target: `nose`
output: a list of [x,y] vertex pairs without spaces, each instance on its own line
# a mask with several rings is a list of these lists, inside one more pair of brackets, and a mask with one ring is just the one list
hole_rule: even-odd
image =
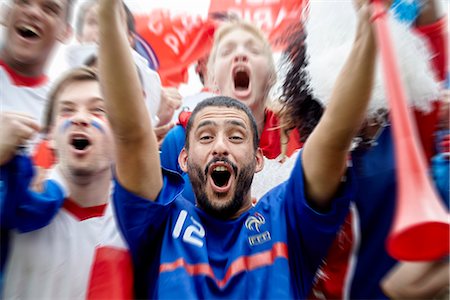
[[229,153],[227,144],[226,140],[224,136],[217,136],[216,140],[214,141],[213,150],[212,152],[213,156],[228,156]]
[[89,115],[86,111],[82,110],[81,110],[74,114],[71,120],[71,123],[76,126],[83,127],[87,127],[90,123],[90,119]]
[[239,53],[234,57],[233,61],[236,62],[247,62],[248,60],[248,56],[244,53]]

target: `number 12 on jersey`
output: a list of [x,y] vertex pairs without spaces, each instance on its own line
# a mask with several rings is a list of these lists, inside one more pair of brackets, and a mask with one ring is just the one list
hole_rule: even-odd
[[[191,216],[189,220],[193,223],[188,225],[187,226],[186,221],[188,214],[187,210],[181,210],[179,214],[174,228],[172,234],[173,239],[178,239],[182,234],[182,240],[187,243],[194,245],[198,247],[202,247],[204,243],[203,239],[205,235],[205,231],[202,225]],[[184,234],[183,232],[184,229]]]

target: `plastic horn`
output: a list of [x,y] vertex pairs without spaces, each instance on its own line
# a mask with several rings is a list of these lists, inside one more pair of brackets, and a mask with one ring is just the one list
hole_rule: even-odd
[[390,233],[387,239],[387,251],[393,257],[399,260],[415,261],[424,260],[433,260],[441,258],[449,254],[449,238],[450,228],[449,215],[434,188],[427,170],[425,157],[422,148],[418,145],[417,137],[407,105],[405,93],[400,79],[399,72],[393,49],[386,18],[386,7],[382,0],[372,0],[371,5],[375,34],[380,52],[380,56],[383,68],[387,96],[390,108],[390,116],[393,129],[393,135],[395,150],[397,189],[397,196],[396,211]]

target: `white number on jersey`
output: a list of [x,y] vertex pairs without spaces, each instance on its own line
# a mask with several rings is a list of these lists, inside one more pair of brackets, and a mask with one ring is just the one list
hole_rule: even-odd
[[[185,242],[194,245],[198,247],[202,247],[204,242],[203,243],[203,239],[205,235],[205,231],[202,225],[192,217],[189,217],[193,224],[188,225],[183,234],[182,239]],[[181,234],[186,220],[187,214],[188,214],[186,210],[182,210],[179,214],[174,229],[172,233],[173,238],[175,239],[179,238]]]

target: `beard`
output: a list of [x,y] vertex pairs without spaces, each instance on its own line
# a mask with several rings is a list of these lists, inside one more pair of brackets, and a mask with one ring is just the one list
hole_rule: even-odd
[[[253,178],[256,164],[255,160],[248,164],[243,166],[239,173],[237,166],[227,159],[225,158],[215,158],[209,162],[204,170],[198,165],[194,163],[188,163],[188,173],[196,198],[197,205],[207,213],[212,216],[219,219],[225,220],[229,219],[237,213],[241,209],[245,202],[247,194],[249,193]],[[233,193],[231,190],[231,199],[225,200],[219,205],[210,200],[206,192],[206,187],[208,170],[210,165],[218,161],[222,161],[231,165],[234,171],[236,185]],[[224,198],[226,195],[219,193],[213,193],[218,198]]]

